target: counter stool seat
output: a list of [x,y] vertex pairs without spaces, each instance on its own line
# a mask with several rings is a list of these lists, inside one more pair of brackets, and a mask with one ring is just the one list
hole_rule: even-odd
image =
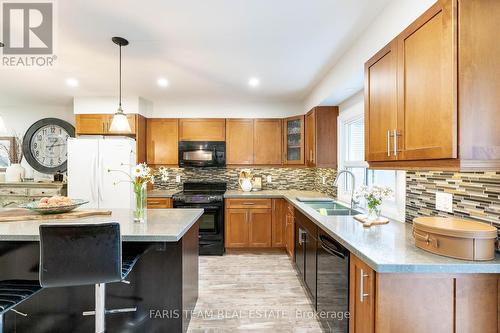
[[19,304],[28,299],[43,288],[40,285],[38,280],[5,280],[0,282],[0,313],[2,314],[10,310]]

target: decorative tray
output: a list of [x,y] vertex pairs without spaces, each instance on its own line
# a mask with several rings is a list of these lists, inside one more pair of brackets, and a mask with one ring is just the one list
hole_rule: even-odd
[[36,212],[40,214],[57,214],[69,212],[82,205],[83,205],[89,202],[87,200],[79,199],[72,199],[73,204],[68,205],[50,206],[44,205],[46,206],[40,206],[38,201],[19,205],[19,207],[31,210]]

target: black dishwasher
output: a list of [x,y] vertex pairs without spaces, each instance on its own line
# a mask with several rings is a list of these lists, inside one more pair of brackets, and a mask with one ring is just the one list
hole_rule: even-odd
[[338,242],[329,236],[321,230],[319,230],[317,244],[317,306],[318,316],[325,332],[348,332],[349,290],[349,251]]

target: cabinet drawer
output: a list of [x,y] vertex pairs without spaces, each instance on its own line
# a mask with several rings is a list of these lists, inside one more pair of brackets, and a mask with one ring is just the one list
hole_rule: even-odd
[[28,191],[26,188],[0,188],[0,196],[26,196]]
[[271,209],[272,207],[272,200],[270,199],[227,199],[226,202],[226,207],[229,208],[243,208],[241,209],[256,208]]
[[172,199],[170,198],[148,198],[147,201],[147,208],[160,209],[172,208]]
[[52,189],[44,188],[31,188],[33,189],[28,189],[28,194],[29,196],[40,197],[49,197],[59,195],[61,195],[61,190],[57,188],[56,189],[50,188]]

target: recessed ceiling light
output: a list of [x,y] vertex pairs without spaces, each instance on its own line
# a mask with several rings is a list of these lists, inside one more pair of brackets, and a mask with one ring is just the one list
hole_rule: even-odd
[[165,78],[159,78],[157,81],[158,86],[162,87],[163,88],[168,87],[169,85],[169,81]]
[[70,87],[78,87],[79,83],[80,82],[76,79],[74,78],[69,78],[67,79],[66,80],[66,84]]
[[248,80],[248,85],[251,87],[258,87],[260,84],[260,80],[258,78],[254,77],[253,77]]

